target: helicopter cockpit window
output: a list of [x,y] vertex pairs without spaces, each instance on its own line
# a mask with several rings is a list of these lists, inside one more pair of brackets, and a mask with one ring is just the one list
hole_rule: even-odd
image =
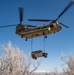
[[55,27],[51,24],[50,27],[51,28]]

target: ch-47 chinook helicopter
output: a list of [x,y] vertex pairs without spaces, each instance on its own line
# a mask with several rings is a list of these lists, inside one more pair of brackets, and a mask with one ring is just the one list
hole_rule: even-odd
[[[69,28],[68,26],[63,24],[64,23],[58,22],[58,19],[74,4],[74,2],[70,2],[67,6],[55,20],[28,19],[29,21],[45,21],[45,22],[51,21],[51,23],[46,25],[42,25],[42,26],[33,26],[33,25],[26,25],[26,24],[22,24],[22,21],[23,21],[23,8],[21,7],[19,8],[19,13],[20,13],[20,24],[17,24],[17,26],[15,25],[0,26],[0,28],[4,28],[4,27],[11,27],[11,26],[16,26],[16,34],[20,36],[23,38],[29,39],[29,38],[34,38],[34,37],[44,36],[44,35],[48,35],[49,34],[55,33],[59,31],[62,30],[62,26],[64,26],[64,27]],[[61,25],[63,25],[61,26]]]

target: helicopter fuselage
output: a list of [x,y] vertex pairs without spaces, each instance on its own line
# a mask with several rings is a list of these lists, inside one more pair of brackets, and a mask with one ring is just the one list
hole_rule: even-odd
[[40,26],[29,28],[25,25],[18,25],[16,28],[16,34],[17,34],[23,38],[29,39],[27,38],[32,38],[40,36],[48,35],[49,34],[55,33],[63,29],[62,28],[61,26],[60,26],[56,23],[51,23],[49,24]]

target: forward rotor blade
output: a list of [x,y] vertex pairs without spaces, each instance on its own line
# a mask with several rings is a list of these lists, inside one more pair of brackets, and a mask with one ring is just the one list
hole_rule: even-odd
[[70,28],[68,26],[60,22],[58,23],[67,28]]
[[19,11],[20,21],[20,25],[22,23],[23,19],[23,8],[21,7],[19,7]]
[[8,27],[17,26],[18,24],[14,25],[10,25],[0,26],[0,28],[4,28]]
[[53,20],[49,20],[39,19],[28,19],[28,21],[41,21],[48,22]]
[[68,10],[74,3],[72,0],[67,6],[58,17],[56,20],[56,21]]

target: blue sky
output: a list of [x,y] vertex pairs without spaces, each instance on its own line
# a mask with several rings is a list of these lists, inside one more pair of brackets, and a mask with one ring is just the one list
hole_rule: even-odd
[[[24,9],[24,17],[23,24],[31,24],[39,26],[44,24],[48,24],[51,22],[29,22],[28,20],[29,18],[46,19],[56,19],[58,16],[62,11],[68,4],[71,0],[0,0],[0,26],[4,25],[8,25],[19,24],[19,16],[18,7],[23,7]],[[48,35],[48,38],[46,40],[45,51],[48,52],[48,58],[41,58],[41,62],[42,60],[40,67],[37,69],[42,70],[47,70],[52,69],[56,67],[60,68],[62,63],[63,63],[61,59],[61,52],[63,52],[67,55],[70,55],[68,54],[73,53],[74,55],[74,20],[73,22],[74,18],[74,4],[70,9],[65,12],[59,20],[61,22],[69,26],[71,28],[66,28],[62,27],[64,28],[59,32],[54,34]],[[30,39],[26,42],[24,38],[22,38],[19,36],[15,34],[16,27],[12,27],[8,28],[1,28],[0,31],[0,48],[3,44],[6,45],[10,40],[12,43],[12,44],[17,46],[22,50],[23,50],[26,55],[29,56],[29,54],[31,51],[31,39]],[[43,50],[43,46],[44,40],[43,42],[44,38],[43,40],[44,37],[42,36],[40,37],[34,38],[33,41],[33,50],[39,50],[39,49]]]

